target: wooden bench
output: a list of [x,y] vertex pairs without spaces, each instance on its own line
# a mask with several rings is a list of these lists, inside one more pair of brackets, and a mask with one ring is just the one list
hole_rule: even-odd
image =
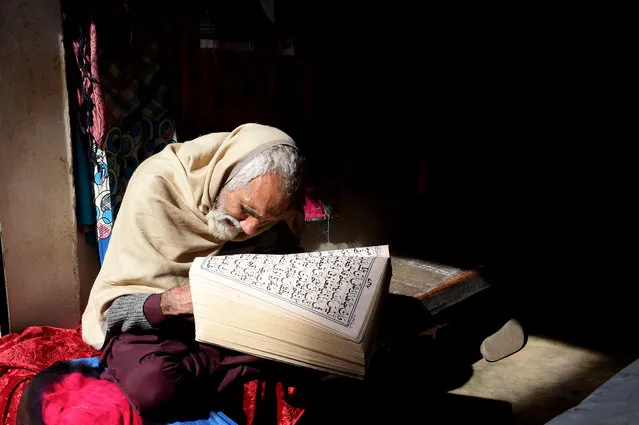
[[479,272],[479,268],[466,270],[442,264],[415,259],[400,257],[391,257],[391,269],[392,273],[389,292],[393,294],[408,296],[418,299],[431,316],[435,316],[463,303],[478,294],[490,289],[490,285]]

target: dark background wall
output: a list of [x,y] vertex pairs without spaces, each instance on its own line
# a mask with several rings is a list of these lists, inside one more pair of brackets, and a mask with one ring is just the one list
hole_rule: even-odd
[[[279,126],[294,137],[306,156],[309,180],[325,200],[339,199],[337,209],[356,203],[376,242],[389,243],[394,253],[465,266],[483,265],[486,276],[502,290],[507,304],[525,321],[529,330],[585,344],[629,346],[637,343],[627,336],[636,328],[633,268],[635,261],[622,255],[632,253],[632,146],[635,142],[620,130],[630,117],[622,56],[617,54],[624,26],[610,32],[610,20],[597,11],[522,6],[497,7],[424,4],[420,2],[276,2],[276,26],[269,24],[258,0],[226,2],[198,1],[158,8],[151,2],[132,0],[126,13],[119,2],[97,16],[108,31],[99,32],[113,50],[134,56],[130,40],[153,39],[160,44],[161,65],[169,88],[170,113],[177,121],[177,133],[183,141],[209,131],[228,131],[241,122],[256,121]],[[199,21],[208,4],[221,29],[219,37],[254,40],[293,37],[295,57],[264,58],[213,53],[199,48]]]
[[604,346],[635,346],[636,302],[632,266],[636,261],[622,255],[632,244],[628,161],[632,145],[621,129],[628,112],[622,65],[615,52],[622,38],[607,25],[605,13],[595,17],[584,9],[568,11],[518,6],[508,9],[447,7],[400,1],[391,3],[317,6],[298,12],[301,37],[310,53],[318,102],[309,150],[323,177],[337,187],[371,195],[371,211],[377,209],[385,219],[383,227],[394,251],[461,265],[484,264],[487,276],[502,288],[515,313],[527,323],[529,330],[585,344]]

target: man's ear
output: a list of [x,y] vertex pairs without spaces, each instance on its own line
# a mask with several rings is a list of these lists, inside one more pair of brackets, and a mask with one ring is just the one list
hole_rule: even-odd
[[296,239],[300,239],[302,234],[304,231],[306,226],[305,217],[301,204],[294,202],[291,207],[284,220],[291,231],[293,235]]

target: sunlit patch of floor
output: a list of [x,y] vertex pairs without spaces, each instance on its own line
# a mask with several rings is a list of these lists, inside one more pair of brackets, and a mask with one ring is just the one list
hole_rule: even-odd
[[502,360],[490,363],[482,359],[473,365],[473,376],[462,386],[449,392],[456,394],[506,401],[512,405],[513,417],[513,425],[539,425],[544,424],[556,415],[577,404],[629,363],[628,359],[615,358],[606,354],[584,348],[569,345],[563,342],[534,336],[529,336],[526,346],[518,352]]

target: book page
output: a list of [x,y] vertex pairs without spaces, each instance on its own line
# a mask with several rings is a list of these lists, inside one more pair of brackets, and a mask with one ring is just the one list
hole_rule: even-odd
[[292,312],[317,322],[353,339],[359,338],[362,327],[366,322],[370,306],[388,262],[388,246],[376,246],[372,247],[355,248],[284,255],[254,254],[243,254],[224,256],[209,256],[201,261],[198,273],[209,280],[215,275],[215,282],[236,288]]

